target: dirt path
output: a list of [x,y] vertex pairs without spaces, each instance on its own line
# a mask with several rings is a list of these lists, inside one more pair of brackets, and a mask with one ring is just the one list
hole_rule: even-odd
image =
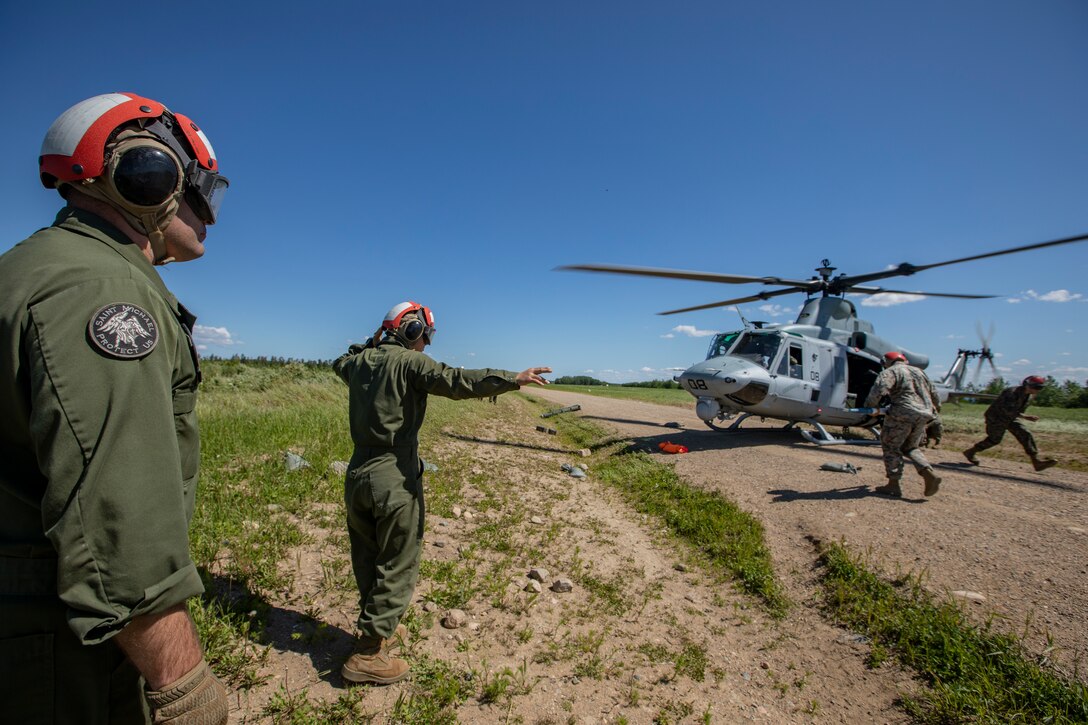
[[[763,521],[778,571],[791,595],[802,600],[811,593],[809,571],[815,557],[806,536],[845,542],[856,551],[872,551],[888,570],[925,571],[930,589],[939,592],[971,591],[985,596],[985,601],[970,605],[981,619],[991,613],[999,616],[998,626],[1025,636],[1029,647],[1040,654],[1052,643],[1051,659],[1071,674],[1073,661],[1088,650],[1088,474],[1056,469],[1036,474],[1027,463],[987,460],[982,468],[968,467],[955,449],[926,451],[945,479],[939,495],[927,500],[921,496],[921,479],[909,471],[904,477],[905,499],[897,501],[869,494],[870,487],[884,483],[879,447],[851,446],[819,447],[802,442],[796,432],[776,430],[751,418],[744,423],[754,431],[728,435],[707,429],[691,410],[546,390],[537,394],[557,404],[581,404],[580,415],[653,447],[666,439],[689,446],[689,455],[664,457],[686,481],[723,493]],[[818,470],[824,462],[849,462],[862,469],[856,476]],[[668,421],[681,422],[683,431],[660,427]]]

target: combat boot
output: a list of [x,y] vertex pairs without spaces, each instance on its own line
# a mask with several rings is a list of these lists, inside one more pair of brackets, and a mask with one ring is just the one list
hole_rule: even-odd
[[1033,467],[1035,471],[1042,471],[1053,466],[1057,465],[1057,461],[1050,458],[1041,458],[1036,456],[1032,458]]
[[382,648],[387,649],[398,646],[408,644],[409,632],[406,626],[402,624],[398,624],[393,635],[382,640]]
[[874,489],[874,492],[878,494],[894,497],[901,497],[902,493],[900,484],[901,478],[899,477],[888,477],[888,483],[883,486],[878,487]]
[[923,468],[920,472],[925,482],[924,496],[929,497],[937,494],[939,490],[939,486],[942,480],[934,471],[932,468]]
[[963,451],[963,455],[971,465],[980,465],[980,461],[977,457],[978,450],[973,446],[965,451]]
[[383,685],[394,683],[403,679],[409,674],[409,667],[406,661],[390,656],[383,648],[384,640],[379,637],[359,637],[355,652],[342,667],[341,674],[344,680],[355,683],[371,683]]

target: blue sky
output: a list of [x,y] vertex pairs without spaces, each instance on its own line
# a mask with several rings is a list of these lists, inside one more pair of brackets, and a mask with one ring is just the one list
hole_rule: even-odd
[[[664,377],[704,357],[710,331],[738,328],[737,313],[722,309],[662,317],[657,312],[756,292],[754,287],[554,272],[557,265],[587,263],[669,267],[758,276],[808,277],[823,258],[850,275],[906,261],[921,264],[1088,232],[1088,5],[1081,2],[978,2],[560,2],[150,3],[108,15],[97,2],[0,3],[0,89],[3,93],[0,252],[51,222],[60,198],[37,183],[36,156],[53,118],[80,99],[114,90],[139,92],[195,119],[206,131],[232,184],[202,260],[164,268],[166,284],[199,316],[205,353],[331,358],[372,331],[390,306],[409,297],[435,308],[439,332],[430,354],[455,366],[519,368],[547,364],[559,374],[591,374],[613,382]],[[883,283],[901,289],[1003,295],[992,301],[923,300],[859,308],[880,335],[929,356],[940,373],[960,347],[976,345],[975,324],[994,325],[999,368],[1011,379],[1037,372],[1088,380],[1086,243],[944,268]],[[742,307],[747,318],[787,322],[803,300],[800,295]]]

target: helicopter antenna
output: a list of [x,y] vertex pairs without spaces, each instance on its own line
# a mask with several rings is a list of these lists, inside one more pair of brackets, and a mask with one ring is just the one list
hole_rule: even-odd
[[751,323],[745,317],[739,307],[735,307],[735,308],[741,320],[745,330],[751,329]]

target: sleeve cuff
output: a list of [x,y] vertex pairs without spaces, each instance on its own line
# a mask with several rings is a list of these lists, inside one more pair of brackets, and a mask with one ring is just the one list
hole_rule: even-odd
[[114,616],[95,616],[100,613],[70,609],[68,617],[69,626],[84,645],[98,644],[112,637],[133,619],[142,615],[159,613],[202,593],[204,588],[196,567],[191,563],[159,582],[145,589],[143,599],[127,611],[113,604]]

